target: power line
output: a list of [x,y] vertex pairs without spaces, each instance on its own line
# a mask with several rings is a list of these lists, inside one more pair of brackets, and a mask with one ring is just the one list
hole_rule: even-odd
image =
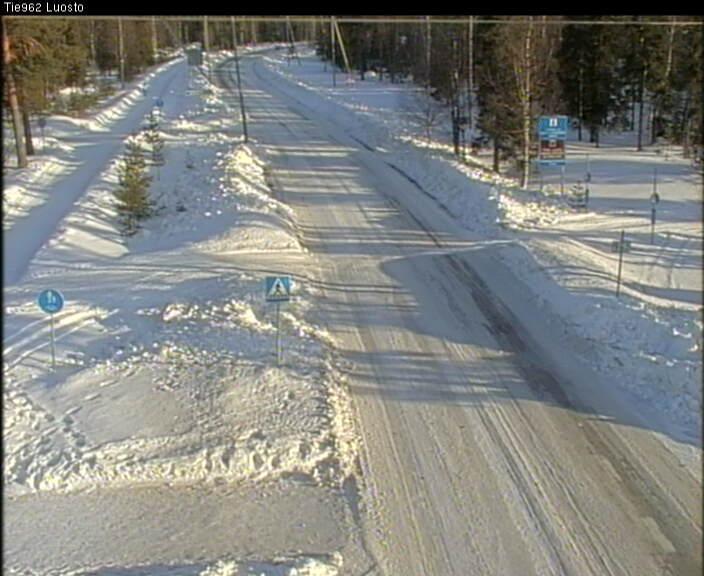
[[[662,26],[691,27],[704,26],[704,20],[593,20],[559,19],[558,15],[555,19],[542,21],[541,24],[550,25],[618,26]],[[5,19],[12,20],[51,19],[74,20],[114,20],[119,18],[135,21],[150,21],[154,16],[143,16],[65,15],[48,16],[44,15],[3,15]],[[396,17],[356,17],[335,17],[337,23],[355,23],[378,24],[390,23],[401,24],[425,24],[425,16],[413,17],[402,16]],[[287,17],[290,23],[320,23],[334,18],[330,16],[236,16],[240,22],[246,23],[269,22],[286,22]],[[502,19],[496,18],[482,18],[473,15],[471,21],[476,24],[499,24],[518,25],[530,23],[527,18],[519,17]],[[469,24],[470,16],[461,16],[456,18],[440,17],[431,17],[431,24],[448,24],[452,25]],[[204,16],[187,15],[183,16],[170,16],[158,15],[159,20],[176,21],[202,21]],[[207,15],[209,22],[230,22],[230,16]]]

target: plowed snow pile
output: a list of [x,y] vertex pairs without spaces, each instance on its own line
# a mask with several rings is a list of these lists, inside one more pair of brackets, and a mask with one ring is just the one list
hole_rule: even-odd
[[[275,360],[275,307],[264,302],[264,273],[255,275],[223,265],[229,253],[301,253],[289,208],[275,198],[255,143],[239,145],[228,93],[197,76],[188,78],[184,66],[180,78],[184,91],[173,90],[167,100],[160,126],[165,142],[166,165],[151,168],[155,214],[135,237],[120,236],[112,192],[116,185],[115,158],[93,180],[93,185],[35,258],[22,284],[6,291],[4,398],[4,474],[6,497],[45,491],[60,492],[141,484],[240,483],[292,476],[323,484],[341,481],[340,467],[352,466],[338,459],[336,433],[346,418],[327,335],[305,319],[310,305],[307,286],[298,283],[291,302],[281,306],[281,341],[284,353],[280,367]],[[35,297],[49,283],[64,293],[67,305],[56,316],[57,372],[51,373],[48,318],[36,306]]]

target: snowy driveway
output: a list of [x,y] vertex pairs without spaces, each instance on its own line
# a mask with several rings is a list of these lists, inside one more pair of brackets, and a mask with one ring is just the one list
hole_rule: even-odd
[[701,500],[697,468],[682,461],[658,428],[620,404],[605,378],[578,364],[546,319],[535,315],[529,291],[492,255],[497,245],[463,230],[396,170],[348,134],[355,128],[326,109],[325,118],[317,113],[323,102],[265,68],[258,59],[245,59],[244,72],[252,135],[268,151],[274,180],[284,201],[294,209],[303,241],[318,261],[319,312],[350,364],[349,379],[364,442],[363,463],[366,538],[385,574],[634,574],[700,574]]

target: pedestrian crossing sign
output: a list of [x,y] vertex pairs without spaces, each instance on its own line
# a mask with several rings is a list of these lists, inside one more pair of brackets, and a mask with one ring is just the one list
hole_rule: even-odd
[[292,281],[290,276],[267,276],[265,284],[265,293],[266,301],[273,302],[290,301]]

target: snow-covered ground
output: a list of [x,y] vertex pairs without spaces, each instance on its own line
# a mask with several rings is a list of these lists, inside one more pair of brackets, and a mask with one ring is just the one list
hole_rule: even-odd
[[[271,152],[253,139],[242,145],[237,98],[176,61],[158,69],[91,119],[50,118],[52,139],[47,154],[27,171],[10,174],[5,183],[4,435],[5,571],[16,574],[134,574],[332,576],[345,572],[350,556],[338,552],[354,541],[352,514],[345,503],[360,448],[342,370],[330,335],[313,321],[317,289],[306,282],[307,251],[299,242],[293,211],[276,197],[267,165]],[[298,85],[276,84],[324,127],[327,120],[392,167],[410,186],[430,196],[479,240],[496,244],[495,254],[532,288],[535,307],[550,318],[563,343],[660,417],[687,448],[701,446],[701,191],[688,163],[649,150],[638,154],[618,143],[591,151],[592,193],[589,212],[573,212],[555,191],[555,173],[543,177],[552,190],[520,190],[511,179],[491,174],[482,155],[464,164],[454,159],[439,127],[430,146],[422,135],[413,88],[374,80],[347,82],[341,73],[333,89],[329,70],[308,51],[299,63],[271,50],[264,58],[270,69],[252,67],[253,73],[287,77]],[[117,162],[126,136],[139,129],[159,96],[165,100],[161,128],[165,141],[165,166],[151,168],[156,214],[136,236],[126,239],[119,234],[114,201]],[[283,363],[275,363],[275,307],[264,302],[263,277],[288,271],[295,277],[294,299],[281,312]],[[62,290],[67,303],[55,319],[57,371],[50,370],[49,322],[35,304],[38,291],[50,287]],[[613,294],[615,259],[609,244],[623,228],[634,244],[625,260],[623,295],[618,301]],[[660,176],[659,222],[655,245],[649,245],[649,186],[654,163]],[[583,172],[582,160],[568,167],[568,186]],[[577,157],[586,146],[572,142],[568,151]]]
[[[19,574],[195,574],[208,575],[245,574],[331,576],[338,573],[339,557],[323,546],[325,527],[334,521],[344,545],[345,511],[336,503],[326,521],[327,500],[342,499],[342,485],[355,466],[356,439],[341,376],[327,333],[307,320],[311,288],[296,280],[292,302],[281,305],[282,364],[275,362],[276,324],[275,305],[264,303],[264,275],[282,272],[307,257],[296,236],[290,209],[272,195],[266,165],[255,141],[243,146],[232,94],[209,83],[180,59],[157,69],[141,84],[89,120],[49,119],[52,141],[43,163],[11,177],[6,187],[5,253],[14,251],[7,238],[39,243],[39,251],[16,255],[4,292],[4,502],[10,520],[5,531],[5,570]],[[241,500],[256,487],[269,485],[303,507],[295,515],[272,503],[268,515],[298,522],[308,545],[272,554],[293,539],[267,535],[266,519],[230,517],[219,528],[255,534],[255,547],[241,550],[246,537],[213,545],[208,531],[195,526],[188,545],[197,555],[181,556],[178,542],[159,546],[156,552],[143,542],[99,543],[92,549],[74,550],[72,542],[101,531],[105,510],[121,501],[114,525],[140,510],[139,491],[154,490],[152,501],[187,500],[188,491],[198,485],[214,507],[233,507],[232,489]],[[165,140],[165,166],[151,168],[155,214],[133,238],[120,236],[115,204],[116,168],[124,138],[140,128],[157,95],[165,100],[160,128]],[[61,290],[67,303],[55,316],[56,372],[51,372],[50,319],[37,308],[36,295],[47,286]],[[196,501],[182,509],[174,504],[156,513],[163,525],[178,526],[180,515],[202,506]],[[39,545],[32,525],[48,515],[74,528],[47,528]],[[72,177],[83,170],[86,188],[72,191]],[[320,487],[310,497],[305,486]],[[230,496],[216,496],[224,488]]]
[[[515,180],[490,172],[490,151],[483,151],[462,164],[452,153],[449,127],[440,123],[433,127],[433,142],[428,142],[419,112],[418,89],[409,84],[394,84],[369,76],[366,81],[338,72],[334,88],[330,68],[305,47],[300,52],[300,63],[277,53],[266,56],[269,68],[305,90],[289,90],[307,110],[348,127],[348,134],[365,148],[374,150],[408,179],[410,185],[435,198],[450,213],[478,237],[505,241],[499,255],[534,292],[535,304],[567,332],[581,340],[577,352],[600,372],[609,374],[635,399],[659,413],[678,434],[700,445],[702,401],[702,183],[697,170],[673,148],[647,147],[641,152],[635,152],[635,134],[606,134],[599,149],[570,137],[564,182],[567,194],[561,195],[559,170],[553,168],[534,175],[529,190],[520,189]],[[584,179],[588,168],[591,176],[589,209],[573,209],[566,200],[570,187]],[[623,229],[633,249],[624,255],[620,299],[615,298],[618,257],[610,248]],[[650,244],[650,196],[656,171],[659,197],[654,242]]]

